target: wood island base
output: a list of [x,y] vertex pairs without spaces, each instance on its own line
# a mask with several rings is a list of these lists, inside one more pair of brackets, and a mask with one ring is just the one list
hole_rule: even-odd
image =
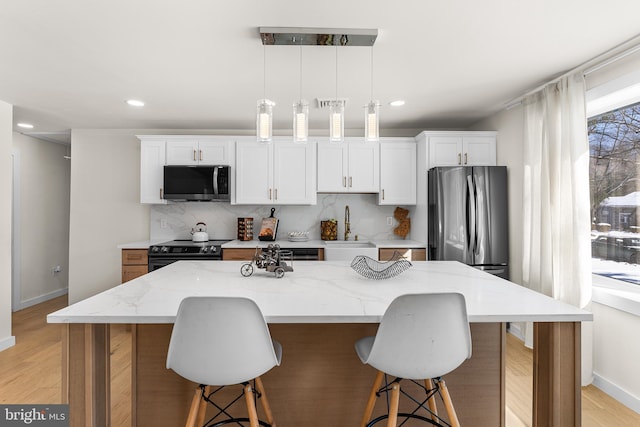
[[[358,426],[376,373],[373,368],[362,364],[355,353],[353,345],[361,337],[375,334],[378,324],[271,324],[271,336],[282,343],[283,349],[282,364],[262,377],[278,427],[297,426]],[[472,324],[473,356],[454,372],[445,377],[462,425],[487,426],[504,426],[505,325],[501,323]],[[165,367],[167,350],[172,325],[135,325],[134,341],[136,352],[134,375],[135,390],[133,407],[137,426],[181,426],[185,421],[195,385],[183,379]],[[381,397],[374,415],[383,413],[385,397]],[[241,401],[238,409],[245,410]],[[446,414],[441,407],[440,414]]]

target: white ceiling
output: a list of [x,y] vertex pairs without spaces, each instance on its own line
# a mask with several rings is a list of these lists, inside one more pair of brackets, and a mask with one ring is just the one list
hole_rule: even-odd
[[[508,102],[544,82],[640,34],[640,2],[636,0],[455,0],[445,1],[423,0],[327,0],[312,3],[300,0],[244,1],[186,0],[24,0],[2,2],[0,13],[0,99],[14,105],[14,121],[34,123],[33,133],[64,139],[72,128],[176,129],[254,131],[256,101],[264,96],[263,77],[266,69],[266,96],[275,101],[274,127],[290,135],[292,103],[300,97],[299,79],[302,74],[302,96],[311,103],[311,129],[327,129],[329,116],[311,102],[318,97],[336,97],[336,48],[338,56],[338,97],[349,99],[346,112],[346,128],[363,129],[363,106],[371,97],[371,47],[303,47],[301,75],[299,46],[261,46],[258,26],[353,28],[374,28],[380,30],[373,52],[373,97],[381,101],[381,131],[444,128],[463,128],[499,110]],[[143,109],[129,107],[124,100],[135,97],[147,103]],[[391,108],[388,101],[406,99],[405,107]]]

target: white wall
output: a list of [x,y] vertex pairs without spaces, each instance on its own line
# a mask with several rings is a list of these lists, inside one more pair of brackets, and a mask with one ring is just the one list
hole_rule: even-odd
[[123,243],[149,239],[149,207],[139,203],[140,143],[133,131],[93,130],[72,130],[72,139],[69,264],[69,303],[74,303],[121,283],[121,255],[117,245]]
[[594,384],[623,403],[637,412],[640,412],[640,366],[638,362],[640,353],[640,342],[637,338],[640,325],[640,316],[593,302],[592,309],[594,317],[593,328],[593,364]]
[[12,182],[12,160],[11,156],[12,144],[12,105],[0,101],[0,351],[15,344],[15,339],[11,334],[11,267],[12,263],[11,248]]
[[492,130],[497,131],[497,165],[507,166],[508,176],[509,235],[509,250],[510,280],[522,285],[522,259],[523,249],[522,245],[523,225],[522,207],[523,203],[522,191],[523,185],[523,146],[524,130],[523,111],[521,106],[517,106],[509,110],[504,110],[491,117],[474,124],[469,130]]
[[[13,133],[14,173],[19,202],[14,208],[19,216],[15,220],[14,251],[14,260],[19,262],[18,270],[13,273],[19,280],[20,293],[17,306],[12,307],[14,311],[24,308],[65,293],[68,286],[69,232],[69,204],[70,162],[62,157],[67,153],[68,147],[63,145],[44,141],[20,134]],[[61,271],[55,274],[53,270],[55,266],[61,266]]]

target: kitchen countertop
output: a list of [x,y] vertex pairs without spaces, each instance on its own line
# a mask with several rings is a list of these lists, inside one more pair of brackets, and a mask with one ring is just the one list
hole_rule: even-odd
[[[266,247],[270,244],[278,244],[282,248],[326,248],[324,240],[310,240],[302,242],[294,242],[284,239],[279,239],[274,242],[270,242],[257,240],[247,241],[233,240],[222,245],[222,248],[231,248],[236,249],[262,247]],[[425,248],[427,244],[412,240],[369,240],[365,239],[361,242],[372,242],[378,248]],[[147,249],[152,245],[164,242],[169,239],[165,239],[141,241],[121,244],[116,247],[119,249]]]
[[[294,242],[284,239],[279,239],[274,242],[262,241],[257,240],[247,241],[233,240],[222,245],[222,249],[229,248],[240,249],[245,248],[266,247],[270,244],[278,244],[282,248],[327,248],[324,240],[310,240],[302,242]],[[417,241],[409,240],[376,240],[362,239],[361,242],[371,242],[378,248],[424,248],[426,245]]]
[[455,261],[415,261],[410,269],[393,278],[380,281],[365,279],[350,268],[348,262],[331,262],[297,261],[293,263],[294,271],[277,280],[274,274],[256,268],[252,276],[244,277],[239,273],[243,262],[233,261],[212,262],[202,261],[179,261],[48,315],[48,323],[173,323],[180,301],[187,296],[243,296],[255,300],[269,323],[378,323],[392,299],[403,294],[433,292],[460,292],[466,296],[470,322],[501,322],[522,321],[545,322],[569,322],[590,321],[594,317],[590,313]]
[[149,240],[120,244],[116,247],[119,249],[147,249],[152,245],[166,241],[168,240],[166,239],[162,239],[158,240]]

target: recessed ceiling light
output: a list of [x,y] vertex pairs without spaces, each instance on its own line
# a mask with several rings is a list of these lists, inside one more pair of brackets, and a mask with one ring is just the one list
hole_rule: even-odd
[[397,106],[401,106],[405,105],[405,101],[403,100],[395,100],[390,102],[389,105],[392,106],[396,107]]
[[143,101],[132,99],[126,101],[128,105],[136,107],[142,107],[146,104]]
[[17,126],[23,128],[27,129],[31,129],[35,127],[31,124],[25,123],[18,123]]

